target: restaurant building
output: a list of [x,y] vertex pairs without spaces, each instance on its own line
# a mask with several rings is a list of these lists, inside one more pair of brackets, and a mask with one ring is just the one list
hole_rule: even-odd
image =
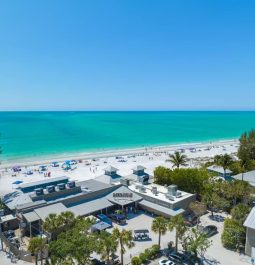
[[[151,213],[169,218],[179,214],[183,214],[188,207],[191,201],[195,201],[195,195],[178,190],[177,186],[173,185],[166,187],[151,183],[150,176],[144,172],[144,167],[139,166],[133,169],[133,173],[126,177],[117,176],[117,169],[112,167],[106,168],[105,175],[90,180],[77,182],[69,181],[68,177],[57,178],[21,185],[19,189],[14,192],[3,197],[3,201],[6,207],[6,212],[15,219],[18,227],[22,229],[24,235],[32,236],[43,232],[42,225],[48,215],[52,213],[59,214],[63,212],[69,211],[73,212],[75,216],[80,216],[84,217],[93,215],[104,214],[106,215],[119,209],[125,213],[142,209]],[[9,229],[6,225],[4,229]]]

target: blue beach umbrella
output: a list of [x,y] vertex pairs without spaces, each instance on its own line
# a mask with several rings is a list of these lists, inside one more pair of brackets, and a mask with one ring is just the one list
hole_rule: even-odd
[[23,181],[18,180],[14,182],[11,184],[17,185],[23,183]]

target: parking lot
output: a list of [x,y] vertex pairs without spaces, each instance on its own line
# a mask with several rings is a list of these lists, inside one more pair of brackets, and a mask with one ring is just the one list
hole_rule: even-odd
[[[219,233],[211,237],[212,243],[205,256],[204,264],[217,265],[221,264],[224,265],[244,265],[251,264],[249,256],[241,255],[237,253],[226,249],[222,246],[220,237],[223,230],[223,219],[227,216],[223,214],[219,215],[224,218],[219,218],[218,221],[211,220],[209,217],[210,214],[207,214],[201,217],[201,225],[205,226],[208,225],[213,225],[217,226]],[[153,216],[150,215],[143,212],[138,212],[140,213],[134,215],[130,215],[126,225],[119,225],[113,222],[113,227],[106,230],[111,232],[115,226],[121,229],[126,229],[134,231],[134,230],[147,229],[149,233],[150,240],[146,241],[135,241],[135,245],[132,249],[128,249],[124,256],[124,264],[130,264],[131,258],[137,256],[147,248],[151,247],[154,244],[158,244],[158,235],[151,231],[151,227],[153,219]],[[161,248],[167,248],[168,241],[175,241],[175,232],[168,232],[164,235],[162,235],[161,240]],[[1,252],[0,259],[3,265],[11,264],[11,258],[3,252]],[[163,258],[162,256],[160,259],[155,260],[150,263],[154,265],[158,264],[159,260]],[[25,264],[32,264],[25,262],[19,261],[16,263],[21,265]],[[181,249],[181,245],[179,245],[179,249]],[[118,251],[117,255],[121,254]]]
[[[200,225],[204,226],[211,225],[215,225],[218,229],[218,233],[210,238],[212,240],[212,244],[208,250],[205,256],[204,264],[216,265],[220,264],[225,265],[240,265],[251,264],[250,257],[244,255],[240,255],[237,253],[226,249],[222,246],[221,241],[221,234],[223,230],[223,222],[225,217],[228,217],[224,214],[220,214],[221,217],[216,221],[209,219],[210,214],[209,213],[201,217],[201,221]],[[137,256],[147,248],[151,247],[153,244],[157,244],[158,240],[158,235],[151,231],[151,227],[153,219],[153,216],[141,212],[141,213],[128,220],[126,225],[120,226],[114,223],[113,226],[122,229],[128,229],[133,231],[140,229],[148,229],[151,240],[147,241],[136,241],[134,248],[128,250],[124,255],[124,264],[128,264],[133,256]],[[175,241],[175,232],[168,232],[161,237],[161,248],[167,248],[168,241]],[[152,264],[158,264],[159,259],[150,263]],[[181,249],[181,245],[179,245],[179,249]],[[112,228],[108,231],[110,231],[114,228]]]

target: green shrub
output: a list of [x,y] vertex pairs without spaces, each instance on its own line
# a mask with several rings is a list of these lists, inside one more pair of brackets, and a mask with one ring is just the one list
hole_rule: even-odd
[[142,264],[145,264],[148,260],[148,258],[146,254],[142,252],[141,254],[140,252],[139,258]]
[[151,258],[151,250],[152,249],[148,248],[144,250],[144,253],[149,261]]
[[134,256],[131,260],[131,264],[134,265],[141,265],[142,263],[141,259],[140,258],[135,256],[135,258]]
[[153,245],[150,249],[150,259],[153,259],[157,258],[160,252],[160,248],[158,244]]
[[243,204],[240,204],[236,205],[236,206],[232,208],[231,213],[232,218],[241,225],[243,225],[244,222],[248,215],[250,211],[250,207],[247,205]]
[[235,220],[228,218],[226,218],[224,222],[224,229],[222,235],[221,234],[221,239],[223,246],[231,250],[239,250],[244,248],[245,240],[245,228],[237,222]]

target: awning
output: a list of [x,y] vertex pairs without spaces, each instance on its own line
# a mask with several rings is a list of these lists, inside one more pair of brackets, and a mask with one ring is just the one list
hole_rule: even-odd
[[153,203],[146,200],[142,200],[139,204],[142,208],[145,208],[152,211],[153,212],[157,214],[162,215],[166,217],[172,217],[181,214],[185,212],[184,209],[173,210],[169,208],[162,206],[158,204]]

